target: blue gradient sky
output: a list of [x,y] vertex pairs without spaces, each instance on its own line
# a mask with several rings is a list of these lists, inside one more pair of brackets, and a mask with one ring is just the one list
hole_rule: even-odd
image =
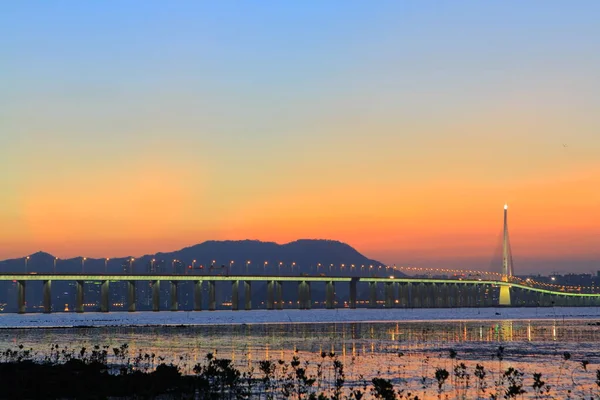
[[598,2],[395,2],[289,2],[37,2],[21,1],[0,4],[0,203],[0,259],[43,249],[64,256],[135,255],[176,248],[209,239],[258,239],[282,242],[302,237],[323,237],[346,241],[366,254],[390,263],[456,263],[464,258],[493,256],[504,201],[511,203],[511,228],[514,251],[526,259],[599,260],[600,205],[600,31]]

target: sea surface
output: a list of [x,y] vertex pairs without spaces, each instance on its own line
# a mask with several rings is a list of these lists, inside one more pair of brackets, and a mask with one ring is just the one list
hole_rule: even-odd
[[175,312],[24,314],[0,314],[0,352],[22,345],[38,358],[48,356],[56,347],[77,353],[83,346],[91,350],[95,345],[108,349],[109,361],[115,361],[112,349],[126,344],[129,356],[152,354],[163,357],[164,361],[179,365],[183,373],[192,374],[194,365],[205,361],[206,354],[211,353],[218,357],[232,359],[236,366],[245,371],[258,371],[257,362],[263,360],[291,360],[295,355],[312,366],[330,363],[336,358],[343,363],[347,385],[358,385],[363,379],[369,381],[374,377],[384,377],[415,392],[423,390],[421,398],[436,397],[435,368],[444,368],[451,372],[463,362],[474,386],[473,373],[476,363],[487,367],[489,384],[494,383],[506,368],[512,367],[524,373],[524,386],[532,397],[533,372],[541,372],[557,398],[571,388],[586,393],[595,390],[596,370],[600,369],[600,308],[556,308],[407,309],[377,310],[282,310]]

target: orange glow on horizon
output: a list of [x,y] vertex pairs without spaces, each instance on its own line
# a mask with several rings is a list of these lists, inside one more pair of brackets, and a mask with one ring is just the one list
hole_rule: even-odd
[[[423,254],[434,257],[486,256],[493,253],[501,229],[503,198],[507,196],[502,187],[482,186],[475,191],[466,183],[442,182],[412,186],[410,193],[398,190],[375,196],[375,187],[353,193],[352,188],[333,187],[329,192],[297,194],[286,193],[253,199],[240,203],[234,212],[221,219],[220,228],[187,227],[186,222],[201,218],[195,214],[194,199],[187,195],[185,184],[163,170],[145,171],[124,176],[117,194],[101,185],[45,188],[46,196],[30,195],[24,209],[31,243],[41,249],[66,257],[83,254],[94,256],[138,255],[173,250],[207,240],[244,239],[248,238],[283,243],[302,238],[327,238],[347,242],[364,254],[393,252]],[[599,233],[600,175],[590,170],[553,180],[523,182],[509,193],[509,225],[513,249],[522,256],[546,255],[571,256],[590,254],[597,250],[594,238]],[[157,184],[162,188],[155,197]],[[445,194],[441,202],[439,193]]]

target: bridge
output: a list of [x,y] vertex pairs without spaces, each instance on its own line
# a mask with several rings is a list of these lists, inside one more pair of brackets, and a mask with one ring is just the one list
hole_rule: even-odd
[[[462,279],[443,279],[380,277],[275,276],[223,276],[219,275],[205,276],[173,275],[112,275],[50,274],[44,275],[6,274],[0,276],[0,281],[16,281],[18,289],[17,295],[18,313],[25,313],[25,290],[28,282],[39,281],[43,282],[43,302],[44,312],[51,313],[51,286],[53,281],[71,281],[76,283],[76,312],[84,312],[84,282],[101,282],[100,311],[110,312],[109,288],[110,282],[127,282],[127,311],[136,311],[136,282],[152,282],[152,311],[160,311],[160,285],[165,282],[170,285],[170,311],[178,311],[178,285],[182,282],[194,282],[194,311],[202,311],[202,290],[205,283],[208,287],[208,310],[216,310],[216,282],[225,281],[231,284],[231,310],[240,310],[239,287],[243,284],[245,310],[252,310],[251,293],[253,282],[265,282],[267,287],[267,309],[283,309],[282,282],[293,282],[297,284],[297,304],[300,309],[312,309],[311,285],[318,282],[326,284],[325,299],[326,308],[346,307],[357,308],[357,288],[360,283],[368,284],[369,299],[364,303],[371,308],[378,307],[378,286],[383,285],[384,308],[421,308],[484,307],[503,306],[503,291],[508,291],[513,306],[600,306],[600,294],[546,289],[506,280]],[[349,285],[349,301],[341,302],[336,296],[335,288],[340,285]]]
[[[124,282],[127,286],[127,311],[136,311],[136,286],[141,282],[149,282],[151,289],[152,311],[161,311],[160,287],[164,284],[169,285],[170,311],[179,311],[178,288],[182,282],[193,283],[193,310],[202,311],[204,283],[208,290],[207,310],[215,310],[217,306],[217,281],[230,283],[231,310],[240,310],[240,287],[243,292],[243,309],[252,310],[252,285],[258,283],[266,287],[266,309],[282,309],[284,304],[282,284],[286,282],[297,284],[296,306],[301,309],[311,309],[314,303],[311,287],[316,284],[325,284],[325,308],[332,309],[338,307],[358,308],[356,306],[395,308],[435,308],[517,306],[600,306],[600,294],[596,288],[569,287],[520,279],[514,276],[507,221],[507,207],[505,205],[502,253],[502,273],[491,272],[405,267],[385,267],[390,273],[403,272],[435,273],[444,277],[431,277],[427,278],[386,276],[328,276],[321,274],[310,276],[306,274],[295,276],[267,275],[231,275],[227,274],[189,275],[165,274],[22,274],[0,274],[0,281],[17,282],[17,309],[19,313],[26,313],[26,289],[29,282],[42,282],[44,313],[52,313],[52,283],[59,281],[74,282],[76,291],[75,312],[84,312],[84,283],[89,282],[100,282],[100,312],[110,312],[110,282]],[[344,300],[335,294],[340,285],[347,285],[347,296]],[[366,299],[358,299],[359,285],[363,287]],[[381,292],[383,302],[379,299]]]

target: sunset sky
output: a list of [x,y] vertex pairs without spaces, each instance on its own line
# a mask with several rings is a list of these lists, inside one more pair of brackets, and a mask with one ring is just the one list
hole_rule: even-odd
[[328,238],[346,242],[368,256],[389,263],[429,266],[466,265],[489,269],[502,227],[502,206],[508,201],[515,270],[549,272],[600,269],[600,2],[531,1],[522,2],[314,1],[209,2],[119,1],[2,2],[0,14],[0,258],[19,257],[42,249],[61,257],[133,256],[176,249],[211,239],[257,239],[282,243],[302,238]]

